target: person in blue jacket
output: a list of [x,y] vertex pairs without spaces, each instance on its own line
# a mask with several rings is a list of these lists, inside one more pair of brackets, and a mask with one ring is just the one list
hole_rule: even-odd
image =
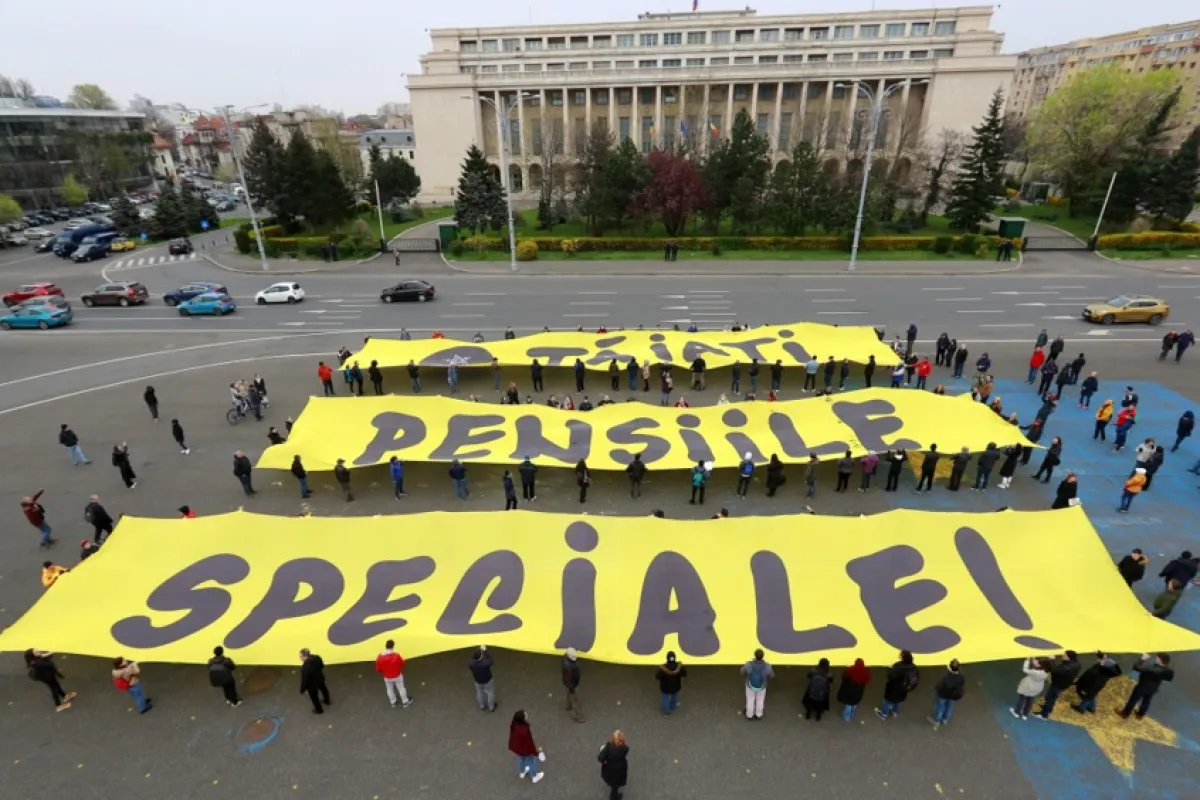
[[402,461],[396,456],[391,456],[389,463],[390,473],[394,486],[394,493],[397,500],[401,499],[406,496],[403,485],[404,475],[404,466]]

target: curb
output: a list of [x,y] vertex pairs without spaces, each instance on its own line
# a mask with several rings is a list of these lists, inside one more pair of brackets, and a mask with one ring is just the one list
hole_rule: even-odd
[[[331,267],[327,268],[322,267],[291,269],[285,271],[254,269],[246,269],[231,267],[223,264],[206,254],[202,254],[201,258],[218,268],[231,273],[254,275],[272,275],[285,276],[322,273],[333,273],[340,272],[366,262],[341,262],[346,266],[337,268]],[[376,255],[366,261],[372,260],[380,254]]]
[[[932,270],[917,271],[899,270],[877,271],[863,270],[861,261],[853,274],[844,269],[833,271],[809,271],[765,272],[750,270],[704,273],[681,270],[668,272],[658,271],[657,276],[701,277],[733,275],[759,277],[842,277],[852,275],[861,275],[866,277],[883,276],[924,276],[975,277],[1016,272],[1024,267],[1023,255],[1011,267],[976,271]],[[645,277],[648,272],[644,269],[633,271],[607,271],[599,273],[588,273],[575,266],[571,271],[523,273],[519,269],[515,273],[508,269],[482,271],[468,268],[465,264],[490,263],[486,262],[457,262],[449,260],[442,254],[442,260],[448,268],[460,273],[475,275],[511,275],[531,277]],[[764,262],[769,263],[797,263],[793,262]],[[587,262],[573,262],[577,264]]]

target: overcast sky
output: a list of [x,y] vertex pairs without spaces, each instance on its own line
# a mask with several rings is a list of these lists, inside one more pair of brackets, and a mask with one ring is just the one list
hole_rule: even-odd
[[[240,106],[278,102],[286,106],[310,103],[351,113],[373,112],[382,102],[406,100],[404,73],[419,71],[418,56],[429,48],[428,28],[634,20],[640,12],[690,11],[691,0],[613,0],[578,4],[554,0],[439,0],[342,0],[330,3],[308,3],[291,0],[206,0],[200,4],[165,0],[53,0],[47,3],[4,1],[0,53],[0,74],[29,79],[40,92],[65,99],[75,83],[98,83],[123,106],[137,93],[158,103],[179,102],[203,110],[226,102]],[[997,8],[992,27],[1006,34],[1005,52],[1200,17],[1200,3],[1173,0],[1006,0]],[[870,0],[759,0],[748,3],[761,14],[816,13],[894,8],[970,5],[970,1]],[[742,8],[745,0],[700,0],[700,11]]]

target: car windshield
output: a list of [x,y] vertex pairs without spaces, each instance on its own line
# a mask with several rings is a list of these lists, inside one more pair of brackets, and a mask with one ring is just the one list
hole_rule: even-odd
[[1108,300],[1107,300],[1105,304],[1114,308],[1122,308],[1128,305],[1132,302],[1131,299],[1125,296],[1117,296]]

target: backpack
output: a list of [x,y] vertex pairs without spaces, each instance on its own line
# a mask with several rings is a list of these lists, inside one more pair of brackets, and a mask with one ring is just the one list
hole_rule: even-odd
[[919,672],[915,666],[911,666],[908,670],[903,679],[902,684],[906,692],[912,692],[918,687],[920,678]]
[[232,674],[226,665],[223,661],[214,661],[208,665],[210,682],[210,685],[214,687],[222,687],[227,685],[232,682]]
[[750,689],[756,691],[761,691],[765,690],[765,680],[766,664],[762,661],[755,660],[752,663],[747,679],[747,684]]
[[818,671],[810,675],[807,693],[810,698],[817,701],[823,701],[827,700],[829,693],[829,676],[825,673]]

